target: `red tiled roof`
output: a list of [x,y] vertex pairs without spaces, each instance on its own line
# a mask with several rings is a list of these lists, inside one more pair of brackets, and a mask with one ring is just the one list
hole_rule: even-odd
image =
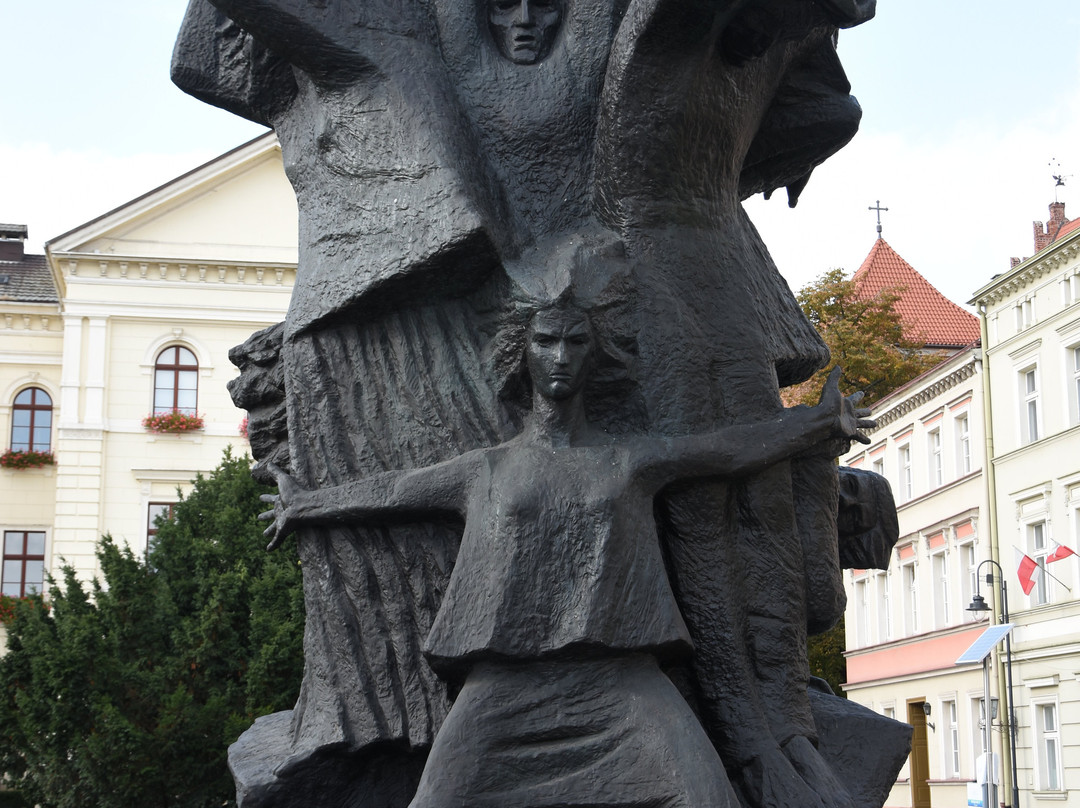
[[871,297],[886,289],[903,289],[894,307],[904,322],[906,336],[934,347],[963,347],[980,339],[979,321],[976,317],[945,297],[885,242],[880,236],[861,266],[853,277],[859,298]]
[[1059,240],[1068,234],[1079,228],[1080,228],[1080,218],[1066,222],[1059,230],[1055,240]]

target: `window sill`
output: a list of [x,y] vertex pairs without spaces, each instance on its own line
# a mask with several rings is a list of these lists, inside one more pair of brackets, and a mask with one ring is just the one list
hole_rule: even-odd
[[0,467],[0,472],[16,475],[21,475],[50,477],[54,476],[56,466],[53,464],[40,467],[22,468],[8,468]]
[[189,432],[147,432],[147,442],[165,441],[168,442],[184,442],[196,444],[201,444],[203,441],[203,434],[199,431],[193,431]]
[[1068,791],[1033,791],[1032,796],[1036,799],[1043,800],[1064,801],[1068,799]]

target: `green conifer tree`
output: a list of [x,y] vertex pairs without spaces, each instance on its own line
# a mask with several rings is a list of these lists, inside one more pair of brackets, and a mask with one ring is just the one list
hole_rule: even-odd
[[87,585],[66,566],[45,597],[32,597],[13,605],[7,621],[8,652],[0,661],[0,763],[9,783],[27,802],[47,808],[143,808],[147,806],[198,808],[233,804],[233,784],[226,765],[226,748],[257,716],[293,706],[302,674],[303,601],[300,572],[294,544],[268,555],[256,515],[265,508],[258,496],[271,490],[250,478],[250,460],[227,453],[212,475],[197,478],[192,493],[175,505],[173,518],[162,522],[146,560],[106,536],[97,546],[101,577]]

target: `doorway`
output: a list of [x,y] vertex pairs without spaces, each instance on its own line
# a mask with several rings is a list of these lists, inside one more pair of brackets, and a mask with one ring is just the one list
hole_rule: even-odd
[[929,759],[927,729],[927,717],[924,709],[925,699],[921,699],[907,701],[907,721],[913,727],[912,744],[910,759],[909,772],[912,804],[913,808],[931,808],[931,795],[929,783]]

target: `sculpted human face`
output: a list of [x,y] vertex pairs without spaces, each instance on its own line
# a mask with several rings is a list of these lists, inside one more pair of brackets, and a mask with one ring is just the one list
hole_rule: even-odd
[[547,56],[558,29],[561,13],[557,0],[488,0],[490,28],[497,46],[504,57],[517,64],[528,65],[534,64]]
[[535,389],[542,397],[554,400],[563,400],[569,398],[583,389],[591,369],[593,348],[593,336],[588,320],[581,312],[552,310],[540,312],[534,316],[527,335],[526,362]]

